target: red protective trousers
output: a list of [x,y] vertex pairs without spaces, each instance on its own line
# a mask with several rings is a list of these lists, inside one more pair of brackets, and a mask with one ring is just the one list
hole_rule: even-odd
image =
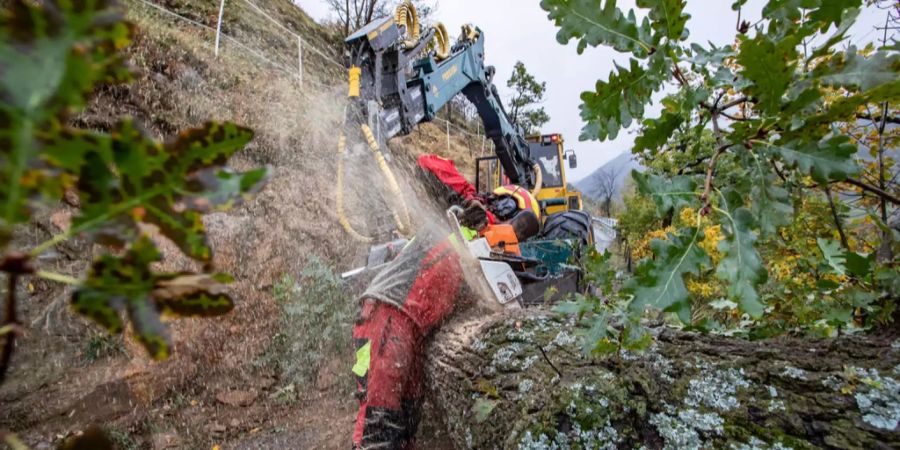
[[363,298],[360,315],[353,329],[353,336],[357,351],[357,362],[353,370],[357,380],[359,407],[353,439],[354,448],[369,450],[413,449],[421,413],[424,377],[423,368],[425,341],[429,334],[454,308],[464,284],[458,256],[446,240],[433,248],[422,258],[402,307],[370,298]]

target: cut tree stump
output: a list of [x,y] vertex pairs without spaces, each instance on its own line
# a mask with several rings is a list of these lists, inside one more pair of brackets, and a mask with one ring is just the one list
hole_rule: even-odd
[[583,356],[575,327],[563,319],[537,310],[516,315],[459,320],[443,327],[430,346],[427,371],[432,398],[456,447],[475,449],[786,449],[835,448],[866,449],[900,449],[900,341],[890,338],[852,336],[823,340],[781,338],[754,342],[739,339],[657,328],[654,346],[641,354],[625,352],[605,358]]

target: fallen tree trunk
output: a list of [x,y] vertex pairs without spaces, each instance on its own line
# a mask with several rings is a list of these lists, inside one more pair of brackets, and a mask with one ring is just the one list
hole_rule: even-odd
[[780,449],[833,448],[878,449],[900,448],[900,341],[857,336],[828,340],[779,339],[755,342],[658,328],[655,345],[641,355],[626,352],[606,358],[583,357],[574,327],[559,318],[534,311],[515,316],[483,318],[448,324],[435,338],[429,353],[428,372],[432,398],[456,447],[480,449],[687,449],[691,448]]

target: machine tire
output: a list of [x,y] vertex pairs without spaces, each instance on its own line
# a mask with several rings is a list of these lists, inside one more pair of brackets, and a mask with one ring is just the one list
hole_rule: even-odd
[[546,219],[541,236],[544,239],[552,240],[559,239],[579,239],[584,246],[590,245],[593,241],[593,233],[590,215],[583,211],[572,210],[551,215]]

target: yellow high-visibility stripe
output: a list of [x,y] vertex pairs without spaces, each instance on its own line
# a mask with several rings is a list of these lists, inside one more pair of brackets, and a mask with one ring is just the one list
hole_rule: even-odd
[[353,373],[360,377],[365,377],[370,367],[371,357],[371,342],[368,342],[356,351],[356,362],[352,369]]

